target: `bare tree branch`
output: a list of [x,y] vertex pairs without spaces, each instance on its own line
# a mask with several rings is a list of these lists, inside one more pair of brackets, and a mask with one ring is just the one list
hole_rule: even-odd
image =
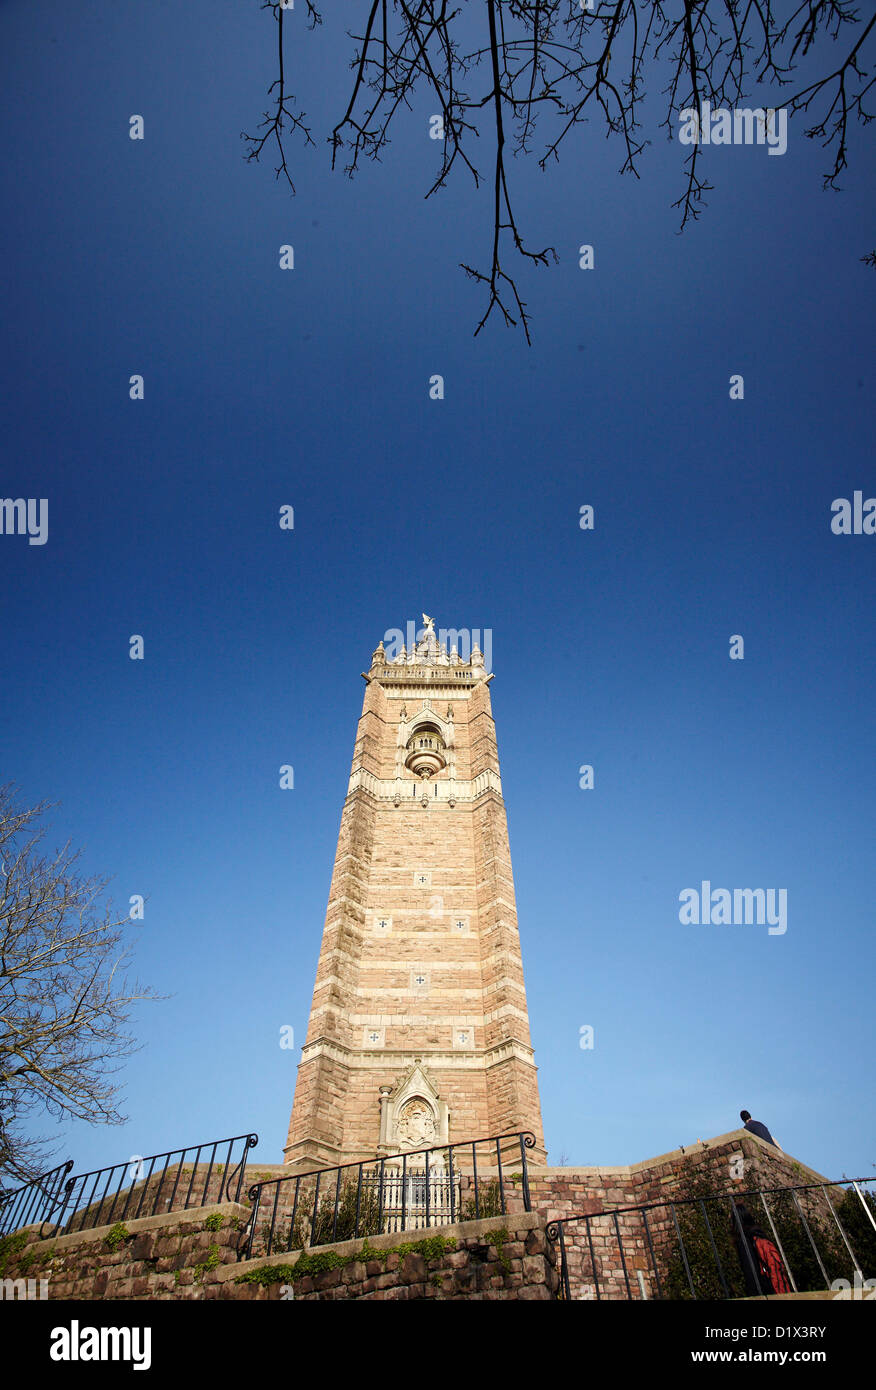
[[[261,134],[253,136],[242,132],[241,137],[249,146],[246,157],[248,161],[258,161],[267,143],[274,142],[278,151],[280,162],[275,171],[275,178],[284,177],[293,195],[295,188],[288,166],[284,144],[285,121],[292,132],[297,131],[303,135],[306,144],[314,144],[309,127],[304,124],[306,113],[296,111],[290,103],[295,101],[286,88],[284,49],[284,22],[285,6],[266,0],[262,7],[272,10],[277,23],[278,55],[278,76],[268,89],[268,95],[274,99],[274,109],[264,113],[264,118],[259,127]],[[322,23],[321,17],[310,0],[305,0],[311,29]]]
[[[847,39],[846,55],[824,76],[813,78],[784,102],[789,113],[811,111],[815,122],[803,133],[832,151],[832,164],[823,179],[832,188],[847,163],[850,122],[868,126],[874,115],[865,102],[876,80],[863,57],[868,44],[871,64],[876,16],[864,22],[853,0],[647,0],[483,0],[464,9],[445,0],[364,0],[364,32],[348,35],[354,45],[352,90],[345,110],[330,132],[333,169],[344,152],[344,172],[352,178],[364,157],[379,161],[400,107],[411,110],[418,87],[435,97],[443,141],[439,170],[425,197],[443,187],[456,163],[470,172],[477,190],[482,180],[471,149],[488,117],[493,151],[491,264],[488,272],[461,262],[464,272],[487,289],[488,305],[475,330],[477,336],[495,308],[507,326],[519,324],[530,342],[529,316],[502,254],[506,243],[526,262],[542,265],[558,260],[554,247],[531,251],[521,234],[512,203],[507,156],[533,153],[540,117],[555,123],[537,159],[543,171],[575,129],[596,116],[607,138],[618,137],[624,154],[619,172],[638,175],[638,161],[648,142],[641,137],[640,113],[649,72],[665,81],[663,126],[671,139],[681,112],[708,102],[714,111],[743,104],[754,84],[787,87],[800,64]],[[266,143],[273,140],[280,152],[279,169],[294,192],[284,149],[286,128],[315,143],[285,88],[282,8],[270,2],[279,26],[279,78],[271,87],[276,107],[250,142],[249,158],[257,160]],[[684,186],[673,206],[680,209],[680,230],[700,215],[709,185],[701,172],[702,148],[697,140],[684,159]],[[305,0],[310,29],[322,23],[313,0]]]

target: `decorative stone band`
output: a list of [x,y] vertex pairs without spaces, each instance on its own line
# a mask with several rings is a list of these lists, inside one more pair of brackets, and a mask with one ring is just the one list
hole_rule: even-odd
[[[408,688],[413,685],[445,686],[447,693],[455,695],[470,689],[482,681],[490,679],[490,673],[465,667],[456,668],[444,666],[433,667],[413,665],[407,666],[376,667],[370,672],[361,674],[367,681],[376,680],[386,689],[387,694],[400,693],[402,687]],[[400,688],[394,692],[393,687]]]
[[484,1054],[487,1069],[505,1062],[512,1058],[534,1065],[534,1051],[531,1046],[515,1038],[511,1038],[501,1043],[485,1049]]
[[348,796],[357,790],[362,790],[381,801],[410,802],[426,796],[431,804],[435,802],[453,804],[458,801],[473,801],[488,792],[502,796],[501,780],[498,773],[489,768],[470,781],[451,779],[417,782],[399,779],[381,779],[361,768],[353,770],[348,787]]
[[[472,1049],[466,1052],[445,1048],[418,1049],[428,1060],[428,1065],[433,1068],[451,1070],[471,1070],[479,1057],[488,1069],[506,1062],[512,1058],[534,1066],[534,1049],[516,1038],[485,1049]],[[370,1052],[351,1048],[332,1039],[318,1038],[306,1044],[302,1049],[301,1062],[322,1056],[342,1062],[350,1068],[371,1070],[375,1057],[379,1056],[381,1064],[387,1066],[395,1062],[401,1064],[411,1060],[412,1047],[394,1048],[380,1048]]]

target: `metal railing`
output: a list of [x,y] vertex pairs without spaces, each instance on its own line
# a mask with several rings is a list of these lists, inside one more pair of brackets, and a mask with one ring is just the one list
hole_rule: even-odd
[[389,1232],[419,1229],[505,1214],[515,1209],[531,1211],[526,1152],[537,1144],[531,1132],[516,1132],[294,1174],[255,1184],[248,1190],[253,1212],[238,1251],[241,1259]]
[[43,1222],[55,1206],[63,1184],[73,1165],[73,1161],[69,1160],[17,1189],[0,1193],[0,1236],[10,1234],[26,1226]]
[[754,1189],[627,1206],[552,1220],[546,1234],[559,1247],[561,1299],[723,1299],[850,1287],[847,1276],[853,1274],[858,1288],[864,1286],[864,1265],[876,1276],[876,1195],[860,1189],[875,1178],[842,1179],[836,1182]]
[[246,1154],[258,1143],[258,1135],[250,1133],[128,1161],[83,1174],[74,1174],[57,1195],[52,1210],[46,1213],[40,1233],[41,1238],[91,1229],[99,1226],[222,1201],[239,1200],[245,1177]]

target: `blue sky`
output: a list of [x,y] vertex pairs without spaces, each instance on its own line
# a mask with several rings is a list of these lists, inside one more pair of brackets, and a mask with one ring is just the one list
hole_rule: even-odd
[[[341,22],[292,35],[292,87],[313,123],[317,149],[294,147],[297,197],[242,157],[241,131],[256,127],[273,74],[274,25],[255,3],[30,5],[2,4],[6,300],[2,403],[3,495],[49,498],[49,542],[0,536],[3,596],[2,775],[26,800],[57,799],[52,836],[83,846],[85,867],[112,875],[116,903],[146,894],[146,920],[131,929],[137,973],[168,999],[136,1009],[141,1049],[124,1067],[126,1127],[62,1126],[57,1138],[81,1169],[255,1128],[262,1160],[281,1159],[299,1054],[278,1047],[283,1024],[303,1041],[363,681],[359,676],[383,632],[429,612],[440,626],[491,629],[496,718],[546,1137],[552,1162],[626,1164],[732,1128],[742,1106],[767,1123],[786,1149],[828,1175],[873,1173],[876,1139],[868,1066],[873,1041],[875,537],[831,534],[831,500],[876,492],[872,447],[874,275],[859,259],[873,244],[873,147],[855,133],[842,194],[821,191],[824,156],[793,120],[781,159],[757,147],[711,150],[709,208],[679,237],[680,148],[654,132],[637,180],[617,177],[621,153],[590,125],[546,174],[521,159],[510,165],[518,215],[532,245],[556,244],[560,264],[518,274],[532,317],[533,347],[494,320],[474,339],[484,300],[458,266],[489,255],[490,198],[462,181],[424,202],[437,165],[426,100],[405,118],[383,160],[350,181],[331,171],[323,135],[346,104],[349,74]],[[716,886],[787,888],[789,927],[681,926],[677,895],[706,878]],[[579,244],[595,246],[595,270],[578,270]],[[145,661],[128,660],[130,634],[145,636]],[[145,400],[129,401],[128,378],[144,373]],[[130,114],[145,116],[145,140],[128,140]],[[295,531],[278,529],[280,505],[295,506]],[[279,767],[294,764],[295,791],[279,790]],[[295,245],[295,271],[277,267],[282,244]],[[445,400],[428,399],[431,374],[445,376]],[[733,633],[745,636],[745,660],[728,659]],[[578,788],[582,763],[595,766],[595,789]],[[584,503],[597,509],[592,533],[577,524]],[[744,374],[744,401],[728,398],[733,373]],[[581,1026],[595,1028],[594,1049],[578,1047]]]

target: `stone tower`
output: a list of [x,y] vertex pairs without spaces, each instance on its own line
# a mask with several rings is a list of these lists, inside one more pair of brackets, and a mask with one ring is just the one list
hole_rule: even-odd
[[337,849],[306,1041],[302,1051],[284,1162],[328,1166],[439,1144],[530,1129],[537,1138],[532,1160],[546,1161],[537,1080],[529,1029],[508,837],[490,692],[483,654],[464,632],[435,635],[433,620],[424,616],[425,627],[393,656],[379,643],[368,673]]

